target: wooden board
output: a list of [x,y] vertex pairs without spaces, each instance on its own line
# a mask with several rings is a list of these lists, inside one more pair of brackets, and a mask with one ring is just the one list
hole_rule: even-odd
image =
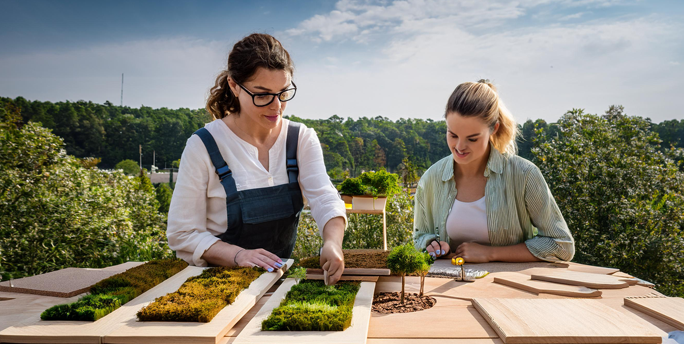
[[177,290],[187,278],[200,274],[203,268],[193,267],[187,267],[165,281],[132,300],[113,312],[95,322],[79,321],[44,321],[40,319],[40,314],[44,309],[32,314],[25,321],[9,327],[0,332],[0,342],[23,343],[88,343],[97,344],[101,343],[101,337],[131,319],[135,319],[137,311],[157,297],[167,294],[169,289]]
[[613,274],[620,271],[619,269],[615,268],[603,267],[587,265],[571,262],[565,262],[561,264],[567,265],[568,270],[572,271],[592,273],[599,274],[604,274],[608,275]]
[[532,280],[528,275],[512,272],[501,272],[493,274],[494,282],[527,291],[537,294],[542,293],[552,294],[571,297],[582,297],[586,298],[591,297],[598,297],[602,295],[601,290],[592,289],[581,286],[568,285],[537,280]]
[[351,326],[343,331],[261,331],[261,323],[271,314],[272,310],[278,306],[295,282],[293,279],[286,279],[257,314],[245,327],[233,343],[238,344],[309,343],[344,344],[365,344],[367,338],[371,308],[375,286],[375,282],[362,282],[354,303]]
[[615,289],[626,288],[632,285],[636,285],[637,281],[633,279],[629,279],[621,278],[609,275],[570,271],[549,271],[551,272],[533,273],[531,275],[531,279],[535,280],[539,280],[570,285],[582,286],[597,289]]
[[624,305],[636,309],[673,326],[679,330],[684,330],[684,299],[675,297],[629,297],[624,299]]
[[[390,269],[362,268],[345,268],[343,274],[344,275],[354,275],[377,276],[390,276]],[[318,275],[323,275],[323,269],[317,269],[307,268],[307,274]]]
[[[102,343],[124,344],[139,343],[151,344],[182,343],[203,343],[214,344],[219,342],[226,334],[257,302],[280,278],[294,261],[290,259],[284,263],[283,268],[273,273],[264,273],[247,288],[240,293],[233,303],[226,307],[220,312],[208,323],[184,322],[142,322],[133,317],[127,320],[115,329],[104,336]],[[168,288],[160,296],[177,290],[181,286],[179,285],[174,288]],[[146,306],[148,303],[141,306]]]
[[473,300],[473,305],[495,330],[503,341],[508,344],[517,343],[661,343],[662,339],[661,334],[649,324],[638,320],[602,304],[598,300],[580,299],[491,299],[477,298]]
[[142,262],[130,262],[123,266],[123,264],[103,269],[75,268],[67,268],[47,273],[14,280],[10,281],[6,281],[0,282],[0,291],[4,292],[25,293],[39,295],[69,298],[87,291],[95,284],[102,280],[122,272],[135,266],[142,264]]
[[389,339],[406,338],[416,339],[421,338],[429,338],[438,343],[443,339],[452,338],[472,338],[489,339],[498,338],[497,334],[485,320],[468,301],[439,297],[435,297],[436,303],[432,308],[418,312],[389,314],[371,313],[370,326],[367,337],[376,339],[383,338]]
[[[379,278],[379,276],[353,276],[355,275],[348,276],[344,275],[338,280],[341,281],[358,281],[377,282]],[[324,280],[324,275],[310,275],[307,273],[306,279],[313,280]]]

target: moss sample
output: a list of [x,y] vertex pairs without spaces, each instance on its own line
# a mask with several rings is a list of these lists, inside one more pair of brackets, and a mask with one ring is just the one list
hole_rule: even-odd
[[103,280],[91,287],[90,294],[83,297],[74,303],[57,305],[45,310],[41,315],[41,320],[62,320],[95,321],[110,313],[129,301],[155,286],[184,269],[188,265],[185,261],[178,259],[163,259],[149,262]]
[[266,271],[260,268],[230,267],[216,267],[204,270],[199,276],[189,278],[177,291],[158,298],[152,303],[140,310],[137,314],[138,319],[142,321],[166,321],[189,322],[209,322],[226,306],[234,302],[239,293]]
[[327,286],[321,281],[305,280],[293,286],[279,306],[273,310],[269,317],[262,322],[262,331],[342,331],[351,325],[352,313],[355,298],[360,286],[360,282],[341,282],[335,285]]
[[[377,250],[351,249],[353,250],[343,250],[345,264],[345,268],[387,268],[386,262],[389,251]],[[299,265],[306,268],[320,269],[320,256],[314,256],[299,260]]]

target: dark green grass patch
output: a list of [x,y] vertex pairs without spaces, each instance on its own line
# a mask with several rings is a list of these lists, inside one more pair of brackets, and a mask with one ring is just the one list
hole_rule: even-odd
[[137,315],[140,321],[166,321],[189,322],[209,322],[226,306],[233,303],[236,297],[266,270],[259,268],[241,268],[218,267],[204,270],[199,276],[189,278],[177,291],[158,298],[152,303],[139,311]]
[[273,310],[267,319],[262,322],[262,330],[267,331],[342,331],[351,325],[352,311],[356,295],[360,286],[359,282],[341,282],[335,285],[327,286],[321,281],[305,280],[293,286],[279,306]]
[[86,321],[95,321],[110,313],[129,301],[157,285],[187,267],[187,263],[179,259],[163,259],[149,262],[103,280],[91,287],[90,294],[82,297],[74,303],[57,305],[48,309],[41,314],[41,320],[63,320]]

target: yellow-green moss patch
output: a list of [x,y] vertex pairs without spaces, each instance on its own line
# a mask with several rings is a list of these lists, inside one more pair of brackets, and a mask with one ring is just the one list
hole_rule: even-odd
[[138,319],[142,321],[166,321],[189,322],[209,322],[226,306],[234,302],[239,293],[266,271],[260,268],[243,268],[216,267],[204,271],[198,276],[189,278],[177,291],[158,298],[152,303],[141,310],[137,314]]

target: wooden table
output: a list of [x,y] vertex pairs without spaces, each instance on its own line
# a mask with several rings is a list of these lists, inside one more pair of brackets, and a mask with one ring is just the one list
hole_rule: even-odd
[[[414,313],[385,315],[372,313],[367,342],[371,344],[399,343],[438,344],[442,343],[503,344],[502,340],[471,304],[469,298],[482,297],[497,298],[556,299],[565,297],[548,294],[537,295],[493,282],[497,272],[493,272],[487,276],[472,283],[460,282],[445,278],[426,278],[425,292],[434,296],[437,300],[436,306],[429,310]],[[76,299],[70,299],[24,294],[0,292],[0,300],[7,299],[11,300],[0,301],[0,330],[12,325],[53,305]],[[651,324],[656,330],[665,335],[676,328],[637,310],[624,306],[623,301],[624,297],[631,296],[662,295],[653,289],[643,286],[635,285],[622,289],[602,289],[603,295],[597,298],[602,304]],[[231,343],[249,321],[265,303],[277,286],[276,285],[230,330],[221,342],[222,344]],[[376,285],[376,292],[387,291],[399,291],[401,287],[401,279],[396,276],[382,276]],[[525,270],[525,264],[511,265],[511,270],[525,274],[537,273],[546,269],[551,270],[558,269],[558,266],[540,267],[539,263],[530,263],[530,268]],[[406,277],[406,292],[419,292],[419,277]],[[577,264],[572,264],[566,269],[599,272],[605,272],[600,268]],[[504,271],[506,264],[493,266],[499,271]]]

